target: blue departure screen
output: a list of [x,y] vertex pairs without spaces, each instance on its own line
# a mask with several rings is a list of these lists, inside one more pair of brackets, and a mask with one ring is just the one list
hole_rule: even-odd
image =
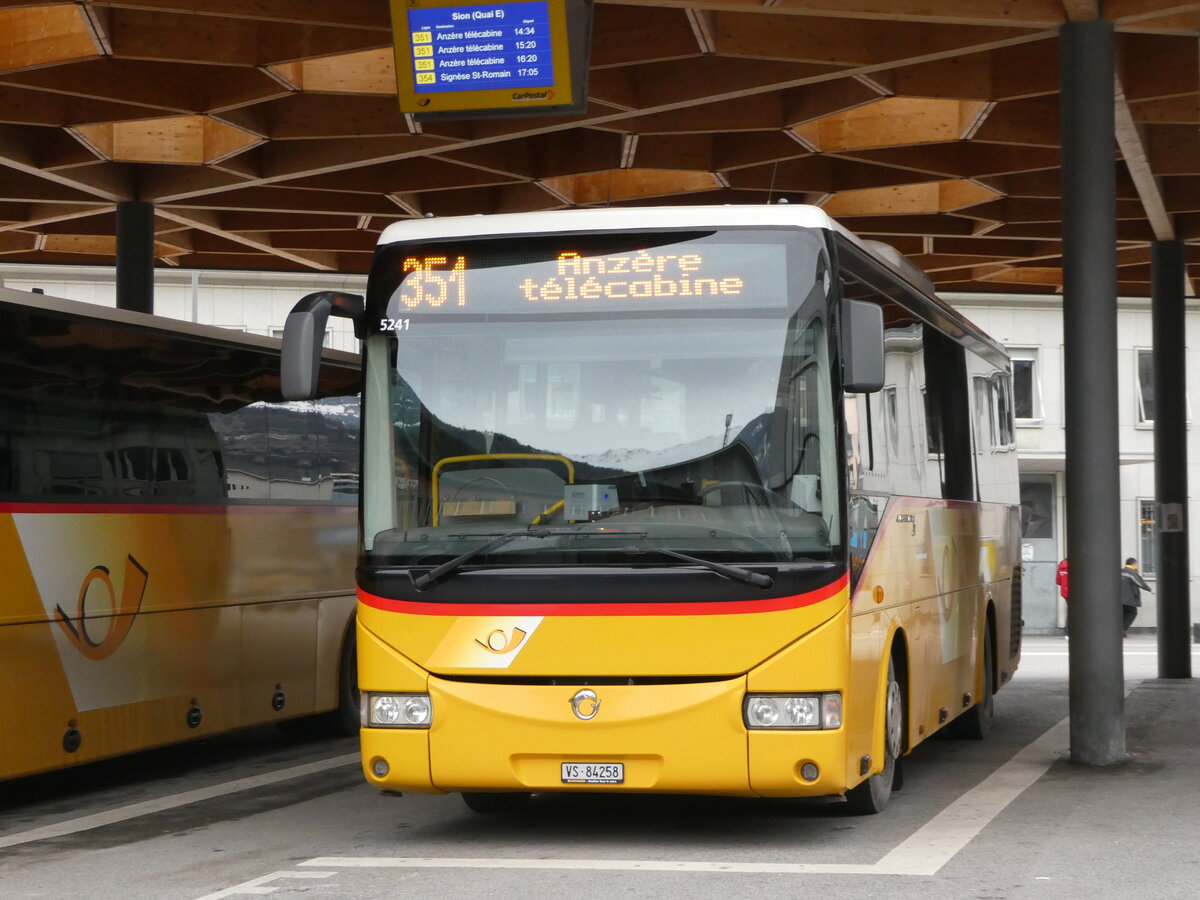
[[419,93],[550,87],[554,82],[549,6],[548,0],[506,4],[477,4],[408,10],[408,24],[413,56],[415,89]]

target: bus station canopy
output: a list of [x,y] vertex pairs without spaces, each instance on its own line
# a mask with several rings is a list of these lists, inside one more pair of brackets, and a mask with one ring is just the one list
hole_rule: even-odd
[[1117,231],[1119,292],[1148,295],[1152,241],[1182,239],[1192,276],[1200,271],[1200,2],[1133,0],[630,0],[596,3],[585,115],[417,123],[398,110],[388,3],[383,0],[0,0],[0,262],[112,265],[116,250],[116,204],[130,199],[154,203],[155,257],[160,266],[365,272],[381,229],[398,218],[542,210],[593,205],[815,203],[859,235],[891,243],[929,273],[940,290],[1047,293],[1062,286],[1058,31],[1066,21],[1107,18],[1116,28]]

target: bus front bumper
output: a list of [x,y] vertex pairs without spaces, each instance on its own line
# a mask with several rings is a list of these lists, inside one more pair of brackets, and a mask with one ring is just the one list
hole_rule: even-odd
[[[747,679],[677,684],[629,685],[523,685],[452,681],[430,676],[428,687],[434,713],[429,729],[363,728],[360,733],[366,780],[381,790],[419,792],[487,791],[611,791],[756,796],[818,796],[842,793],[846,786],[844,730],[748,730],[742,719]],[[603,780],[587,783],[568,778],[567,764],[591,765]]]

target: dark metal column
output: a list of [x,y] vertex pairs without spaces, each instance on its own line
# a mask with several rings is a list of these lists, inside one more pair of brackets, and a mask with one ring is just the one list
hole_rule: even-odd
[[1120,589],[1119,480],[1115,199],[1115,151],[1113,26],[1105,21],[1084,21],[1065,24],[1061,31],[1061,80],[1065,389],[1067,523],[1070,570],[1070,750],[1072,762],[1100,765],[1114,764],[1126,759]]
[[138,201],[125,201],[117,204],[116,289],[118,309],[149,313],[153,312],[154,228],[154,206],[150,203]]
[[1152,243],[1152,297],[1155,477],[1158,508],[1157,609],[1158,675],[1163,678],[1190,678],[1192,674],[1190,647],[1190,592],[1188,530],[1187,428],[1185,340],[1185,267],[1183,242],[1174,240]]

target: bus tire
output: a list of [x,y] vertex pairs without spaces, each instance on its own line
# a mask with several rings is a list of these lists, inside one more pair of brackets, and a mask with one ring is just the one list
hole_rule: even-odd
[[983,663],[982,694],[978,702],[952,722],[948,732],[950,736],[957,739],[980,740],[984,738],[990,733],[994,717],[994,691],[993,678],[994,654],[991,625],[990,621],[985,627],[983,646]]
[[344,641],[339,663],[338,682],[338,707],[329,714],[329,724],[331,732],[343,736],[357,736],[360,726],[360,694],[358,689],[357,672],[356,634],[353,620]]
[[860,815],[876,814],[882,811],[894,790],[899,790],[903,779],[900,773],[905,715],[903,690],[897,676],[894,658],[889,658],[888,677],[885,695],[884,763],[882,771],[867,778],[857,786],[846,792],[846,811],[851,814]]
[[343,643],[338,665],[337,706],[328,712],[281,722],[277,726],[288,740],[305,740],[333,736],[340,737],[357,736],[360,726],[359,712],[360,698],[357,681],[357,662],[355,630],[352,622]]
[[465,792],[461,795],[467,807],[474,812],[482,814],[497,814],[518,812],[528,805],[532,794],[525,792]]

